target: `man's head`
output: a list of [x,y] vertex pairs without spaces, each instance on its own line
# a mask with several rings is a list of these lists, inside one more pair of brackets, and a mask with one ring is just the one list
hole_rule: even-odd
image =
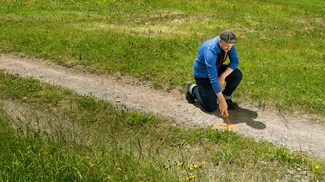
[[229,44],[232,44],[237,43],[237,39],[235,35],[229,30],[225,30],[223,31],[222,31],[220,35],[220,39],[224,41]]
[[227,52],[228,51],[230,50],[235,43],[237,43],[237,39],[235,35],[230,31],[229,30],[226,30],[222,31],[219,37],[220,37],[219,43],[221,48],[222,49]]

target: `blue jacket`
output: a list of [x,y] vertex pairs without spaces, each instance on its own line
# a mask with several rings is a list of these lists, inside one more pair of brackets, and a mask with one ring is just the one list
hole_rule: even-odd
[[227,52],[227,55],[223,55],[226,53],[220,48],[219,41],[219,36],[217,36],[201,44],[195,59],[194,61],[193,70],[193,74],[195,78],[209,78],[215,93],[217,94],[217,93],[221,92],[221,88],[218,81],[218,71],[216,66],[217,62],[218,64],[222,63],[226,60],[226,56],[229,56],[230,62],[227,66],[233,70],[234,70],[238,67],[239,61],[235,46],[231,46],[233,47]]

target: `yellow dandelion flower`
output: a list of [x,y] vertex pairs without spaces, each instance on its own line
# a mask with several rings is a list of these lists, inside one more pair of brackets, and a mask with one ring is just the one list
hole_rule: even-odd
[[190,170],[197,169],[199,167],[195,164],[190,164],[189,169]]
[[187,178],[187,180],[192,180],[197,178],[197,176],[195,175],[189,175]]
[[199,166],[200,168],[204,166],[205,164],[205,162],[201,162]]
[[317,165],[316,164],[315,169],[319,169],[319,166]]
[[182,162],[177,162],[177,166],[180,167],[181,167],[185,164]]

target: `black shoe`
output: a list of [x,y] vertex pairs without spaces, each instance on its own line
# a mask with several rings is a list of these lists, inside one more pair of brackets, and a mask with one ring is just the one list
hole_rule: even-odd
[[195,99],[190,92],[191,86],[196,84],[193,84],[195,83],[189,82],[187,84],[187,91],[185,96],[187,101],[190,103],[194,103],[195,101]]
[[230,110],[234,110],[238,108],[238,105],[235,103],[231,101],[233,100],[229,99],[226,99],[226,101],[228,105],[228,109]]
[[187,91],[185,96],[187,101],[190,103],[194,103],[195,102],[195,98],[193,97],[189,91]]

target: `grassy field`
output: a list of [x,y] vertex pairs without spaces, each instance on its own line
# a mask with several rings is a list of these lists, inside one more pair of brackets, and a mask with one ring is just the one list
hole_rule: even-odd
[[2,0],[0,10],[0,44],[1,52],[22,52],[28,55],[52,60],[61,64],[80,65],[110,73],[120,72],[124,75],[130,75],[143,80],[151,80],[157,88],[163,87],[169,89],[176,88],[185,92],[185,82],[193,80],[191,69],[193,61],[200,43],[219,34],[224,29],[231,29],[237,36],[240,41],[236,44],[240,59],[240,68],[244,74],[244,79],[234,97],[238,102],[252,102],[261,106],[274,105],[280,109],[288,111],[299,110],[305,113],[324,114],[325,100],[325,95],[321,86],[324,85],[325,56],[324,33],[325,18],[323,0],[308,1],[304,0],[288,1],[270,0],[226,1],[182,1],[178,0],[126,1],[107,0],[103,1],[6,1]]
[[[0,53],[24,53],[25,55],[48,59],[63,65],[81,65],[101,72],[122,74],[153,82],[157,88],[185,90],[185,83],[192,78],[191,67],[199,45],[204,41],[217,35],[224,29],[232,29],[240,40],[236,45],[240,58],[240,68],[244,74],[244,78],[234,97],[237,102],[249,102],[264,106],[275,106],[282,111],[300,111],[324,116],[325,96],[323,90],[325,65],[324,42],[325,10],[323,1],[311,0],[282,1],[278,0],[216,1],[167,1],[131,1],[106,0],[100,1],[48,1],[44,0],[9,1],[0,0]],[[12,100],[19,104],[28,104],[30,110],[40,110],[60,121],[67,121],[80,129],[73,129],[51,126],[50,131],[40,130],[32,124],[37,117],[18,122],[13,116],[8,116],[2,107],[0,114],[0,181],[192,181],[275,181],[279,179],[297,180],[296,175],[288,175],[288,170],[309,181],[324,181],[324,161],[303,154],[291,152],[284,148],[275,147],[271,144],[241,137],[232,132],[223,132],[209,128],[185,128],[181,126],[173,127],[171,121],[113,106],[109,103],[97,100],[90,95],[78,96],[71,91],[44,84],[30,78],[24,79],[0,72],[0,96],[2,100]],[[49,118],[49,124],[54,118]]]
[[[97,100],[91,95],[80,96],[71,91],[45,84],[31,78],[21,78],[0,72],[0,76],[1,100],[9,101],[14,100],[17,106],[25,105],[25,111],[21,110],[22,116],[9,116],[2,105],[0,109],[0,181],[167,181],[256,181],[297,180],[320,181],[324,180],[325,161],[301,153],[291,152],[284,147],[276,147],[269,143],[239,136],[233,132],[199,127],[189,128],[179,125],[174,126],[175,121],[138,113],[123,107],[115,106],[101,100]],[[43,119],[39,111],[48,116]],[[28,115],[28,111],[34,114]]]

